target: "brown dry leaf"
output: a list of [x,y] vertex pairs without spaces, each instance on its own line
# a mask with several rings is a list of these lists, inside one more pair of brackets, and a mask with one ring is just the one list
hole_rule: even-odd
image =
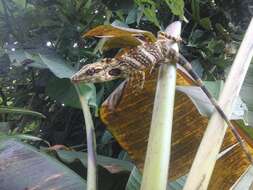
[[[102,105],[100,112],[101,118],[118,142],[128,153],[139,169],[143,169],[150,125],[151,121],[154,97],[156,85],[157,71],[151,75],[146,71],[146,80],[144,88],[140,93],[136,94],[131,86],[124,83],[119,86]],[[172,136],[171,159],[170,164],[169,179],[173,180],[190,172],[189,171],[198,147],[208,122],[207,118],[200,115],[192,102],[185,94],[176,91],[175,101],[174,116]],[[211,184],[209,189],[226,189],[232,185],[246,169],[249,163],[240,147],[237,147],[218,160],[212,178]],[[178,69],[177,76],[177,85],[193,85],[193,81],[185,73]],[[222,148],[223,150],[237,142],[229,129],[226,134]],[[236,164],[234,168],[231,164],[232,162]]]
[[[239,145],[237,145],[227,154],[226,154],[219,159],[216,163],[213,174],[212,175],[210,183],[208,187],[208,190],[215,190],[219,189],[226,190],[230,189],[232,185],[233,185],[249,166],[250,165],[248,160],[246,156]],[[251,153],[253,152],[251,148],[249,146]]]
[[104,45],[103,50],[108,50],[112,48],[134,47],[141,44],[141,41],[154,42],[156,41],[156,37],[150,32],[142,30],[133,29],[129,28],[117,27],[110,25],[101,25],[97,27],[93,29],[92,29],[83,35],[83,37],[92,37],[107,38],[107,39]]

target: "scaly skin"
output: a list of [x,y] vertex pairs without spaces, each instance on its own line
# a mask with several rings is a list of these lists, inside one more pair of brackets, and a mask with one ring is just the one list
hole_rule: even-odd
[[238,142],[239,142],[251,164],[253,164],[253,159],[244,142],[236,129],[221,108],[215,99],[210,93],[205,86],[202,80],[192,68],[191,64],[180,54],[170,47],[174,42],[180,42],[181,39],[169,36],[168,34],[161,32],[158,35],[158,40],[154,43],[144,43],[134,48],[130,49],[130,51],[117,58],[108,59],[108,58],[103,59],[95,63],[86,65],[71,78],[73,83],[84,82],[89,82],[93,83],[102,82],[113,80],[119,78],[131,78],[136,74],[141,76],[140,87],[142,89],[144,84],[145,78],[145,74],[144,70],[149,69],[152,73],[152,69],[162,64],[174,64],[178,63],[185,68],[195,81],[196,85],[200,87],[207,96],[217,111],[231,129]]

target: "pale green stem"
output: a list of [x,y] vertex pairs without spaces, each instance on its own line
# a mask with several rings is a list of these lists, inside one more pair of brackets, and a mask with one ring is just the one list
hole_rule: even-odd
[[96,190],[97,188],[97,172],[96,153],[96,142],[94,126],[88,103],[85,97],[82,95],[81,90],[80,90],[78,85],[75,85],[76,90],[78,94],[82,108],[85,121],[86,130],[87,142],[87,149],[88,153],[87,164],[87,190]]
[[[173,119],[174,101],[176,82],[176,66],[165,63],[160,68],[158,78],[156,93],[150,130],[147,150],[141,186],[141,190],[166,190],[168,178],[169,164],[170,158],[172,123]],[[180,22],[176,22],[169,26],[174,30],[168,33],[174,36],[180,36],[181,26]],[[178,46],[174,48],[178,51]]]

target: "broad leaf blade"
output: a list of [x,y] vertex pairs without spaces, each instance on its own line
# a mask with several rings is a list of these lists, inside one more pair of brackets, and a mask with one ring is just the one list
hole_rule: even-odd
[[126,190],[139,190],[141,185],[142,176],[140,172],[137,167],[134,167],[131,173],[126,186]]
[[55,54],[49,55],[38,54],[40,58],[43,62],[50,70],[50,71],[54,73],[54,75],[58,77],[59,78],[70,78],[75,72],[75,70],[67,65],[64,60],[59,57],[56,55]]
[[2,180],[0,182],[1,190],[5,190],[34,189],[60,189],[65,190],[74,189],[72,190],[86,189],[85,181],[72,171],[71,170],[55,160],[37,151],[29,146],[14,140],[9,139],[1,140],[0,147],[0,153],[1,167],[0,176]]
[[85,98],[88,103],[88,105],[92,106],[96,108],[97,108],[96,95],[96,90],[94,84],[90,83],[84,83],[86,84],[81,83],[80,84],[76,84],[76,87],[81,95]]
[[[147,146],[147,142],[153,106],[157,73],[153,73],[150,75],[147,71],[146,76],[146,81],[143,89],[140,93],[136,95],[133,88],[129,85],[122,84],[103,104],[100,113],[102,120],[107,126],[109,130],[134,161],[138,168],[142,171]],[[205,130],[208,120],[206,117],[201,116],[192,101],[184,93],[176,92],[172,137],[171,158],[169,179],[174,180],[181,176],[185,175],[189,170],[200,142]],[[222,167],[216,169],[215,176],[225,180],[228,174],[230,177],[230,182],[226,182],[226,186],[231,185],[242,174],[249,164],[242,150],[238,148],[235,154],[230,152],[226,154],[227,158],[217,162],[221,163]],[[178,70],[177,77],[177,85],[190,86],[194,84],[192,80],[180,70]],[[222,150],[236,143],[237,143],[230,130],[228,130],[223,145]],[[226,166],[227,159],[235,159],[234,156],[238,162],[237,168],[233,168]],[[225,167],[229,168],[229,172],[222,173]],[[218,185],[222,186],[222,180],[220,180]],[[233,177],[230,176],[233,172]]]
[[160,29],[160,27],[161,29],[160,24],[156,15],[156,12],[155,7],[150,7],[152,8],[144,8],[143,11],[144,14],[147,19]]
[[199,4],[200,4],[199,0],[192,0],[191,3],[192,15],[194,20],[198,22],[200,19],[200,8]]
[[[198,110],[201,115],[205,116],[210,117],[215,109],[208,98],[205,94],[201,89],[201,88],[194,86],[177,86],[177,90],[184,93],[185,94],[190,98]],[[246,117],[247,108],[246,106],[239,97],[238,97],[235,102],[232,113],[230,119],[235,120],[244,120]],[[205,85],[211,93],[216,100],[219,96],[219,94],[223,87],[223,81],[204,81]]]
[[49,69],[56,77],[61,78],[70,78],[75,72],[74,68],[70,67],[66,62],[64,59],[63,59],[58,55],[57,55],[55,51],[46,50],[42,49],[33,49],[28,51],[22,50],[24,49],[18,49],[20,50],[12,51],[8,52],[8,53],[10,60],[14,65],[19,66],[24,66],[33,67],[41,69]]
[[138,9],[134,8],[128,13],[128,16],[126,18],[126,22],[125,20],[126,24],[131,24],[135,23],[137,19]]
[[47,68],[47,66],[43,64],[43,63],[40,58],[36,54],[25,51],[23,49],[19,49],[15,51],[10,51],[9,50],[8,55],[12,64],[16,66],[23,66],[39,68],[39,69],[43,69]]
[[[9,56],[12,62],[20,66],[20,65],[39,68],[40,69],[48,69],[57,77],[48,82],[46,87],[46,91],[50,97],[65,105],[70,106],[77,108],[80,108],[79,100],[74,87],[67,78],[70,78],[75,72],[74,68],[70,67],[66,62],[66,61],[56,54],[56,52],[46,50],[40,51],[46,53],[38,53],[40,49],[35,49],[28,52],[23,50],[19,50],[14,52],[9,52]],[[97,107],[96,98],[95,94],[96,94],[95,86],[92,84],[80,84],[81,89],[83,89],[85,96],[89,100],[89,105]]]
[[[107,168],[112,173],[116,173],[120,171],[126,171],[130,172],[132,170],[133,166],[133,164],[127,161],[125,161],[117,159],[104,156],[100,155],[98,155],[97,158],[97,163],[105,168]],[[59,157],[63,160],[67,162],[72,162],[76,159],[82,160],[81,161],[86,168],[87,166],[87,153],[72,151],[61,150],[57,150],[57,153]]]
[[1,135],[2,134],[8,134],[10,130],[10,122],[0,122],[0,137]]
[[109,39],[106,40],[102,48],[102,50],[106,51],[111,49],[114,48],[120,48],[131,47],[135,47],[141,44],[141,42],[135,38],[131,37],[131,38],[128,36],[120,36],[122,37],[117,37]]
[[[133,167],[133,164],[129,162],[99,155],[97,157],[98,169],[97,173],[98,177],[98,189],[109,190],[113,190],[124,189],[126,183],[129,176],[130,172]],[[52,147],[47,150],[46,151],[51,155],[55,157],[60,161],[69,167],[77,173],[84,178],[86,178],[87,168],[87,161],[88,157],[87,153],[82,152],[68,151],[64,150],[54,149]]]
[[0,106],[0,113],[18,114],[25,115],[29,115],[42,118],[46,118],[46,116],[41,113],[34,111],[33,111],[26,109],[22,108],[10,107],[4,106]]
[[[81,108],[80,102],[74,86],[70,81],[69,79],[62,79],[54,78],[48,82],[46,89],[46,93],[52,98],[56,100],[60,103],[64,105],[73,107],[77,108]],[[78,84],[84,95],[88,101],[89,105],[94,106],[92,107],[97,107],[96,98],[96,90],[94,85],[89,83],[85,84]]]
[[249,68],[243,85],[241,90],[240,95],[242,99],[246,104],[248,108],[248,122],[251,127],[253,127],[253,95],[252,97],[253,91],[253,65],[251,64]]
[[184,1],[182,0],[165,0],[169,7],[172,13],[175,15],[183,17],[184,15]]
[[155,42],[156,41],[156,37],[150,32],[142,30],[128,28],[116,26],[108,25],[101,25],[89,31],[82,36],[85,37],[105,37],[109,38],[120,37],[125,36],[123,37],[128,37],[131,39],[136,37],[134,36],[143,36],[148,39],[147,40],[151,42]]
[[209,17],[205,17],[205,18],[200,19],[199,23],[204,29],[208,30],[212,30],[213,29],[211,21]]

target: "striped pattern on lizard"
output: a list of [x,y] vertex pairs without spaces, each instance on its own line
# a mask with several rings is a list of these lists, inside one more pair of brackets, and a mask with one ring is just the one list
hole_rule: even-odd
[[233,125],[216,101],[205,86],[202,80],[192,68],[191,64],[179,53],[170,47],[173,43],[182,41],[180,40],[182,39],[173,37],[163,32],[159,32],[157,41],[153,43],[143,41],[141,45],[130,49],[129,51],[118,57],[109,59],[109,58],[102,59],[102,60],[95,63],[85,65],[82,69],[72,76],[71,81],[74,83],[85,82],[89,82],[93,83],[102,82],[113,80],[119,78],[129,78],[130,82],[133,78],[133,76],[140,76],[140,88],[143,88],[144,83],[145,79],[145,70],[150,68],[150,73],[156,67],[158,67],[162,64],[175,64],[177,63],[184,67],[190,75],[195,81],[195,84],[200,87],[207,96],[217,111],[227,124],[232,131],[237,140],[240,144],[244,151],[251,164],[253,164],[253,159],[244,142],[240,136],[237,130]]

